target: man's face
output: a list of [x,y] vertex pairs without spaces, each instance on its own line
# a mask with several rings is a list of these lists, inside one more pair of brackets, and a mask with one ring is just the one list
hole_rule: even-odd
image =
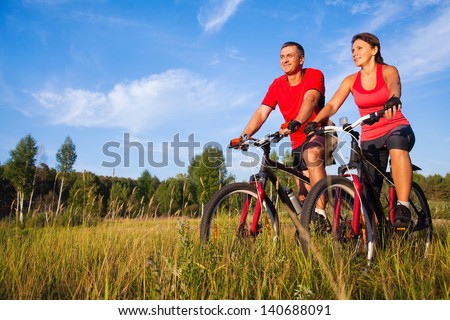
[[297,48],[294,46],[289,46],[282,48],[280,55],[280,61],[281,67],[285,74],[288,75],[294,74],[298,72],[302,69],[302,66],[304,61],[304,57],[299,55]]

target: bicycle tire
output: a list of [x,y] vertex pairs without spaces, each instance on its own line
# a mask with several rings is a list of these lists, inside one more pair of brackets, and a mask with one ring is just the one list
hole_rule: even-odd
[[413,225],[409,233],[407,241],[412,245],[413,252],[418,255],[423,256],[427,254],[432,241],[433,229],[431,213],[426,196],[419,184],[413,181],[410,196],[410,207],[412,222]]
[[[303,252],[307,257],[313,244],[322,254],[326,251],[321,249],[331,244],[333,251],[339,250],[339,256],[348,255],[350,259],[353,259],[363,252],[364,254],[364,261],[370,261],[373,255],[374,229],[368,215],[364,216],[364,209],[361,213],[361,220],[359,224],[359,235],[355,235],[352,229],[353,208],[357,194],[352,181],[342,176],[328,176],[315,184],[309,192],[305,200],[302,214],[300,220],[303,229],[303,233],[299,240]],[[317,214],[315,209],[319,200],[323,196],[325,197],[324,206],[325,216]],[[340,220],[335,222],[335,212],[339,212]],[[365,198],[360,194],[361,203],[365,204]]]
[[[227,185],[222,188],[215,193],[208,202],[202,216],[200,226],[200,238],[202,242],[206,242],[212,239],[216,242],[232,241],[237,238],[249,238],[257,236],[264,233],[272,237],[278,237],[280,230],[280,225],[278,215],[274,205],[270,199],[265,194],[261,208],[262,208],[258,226],[258,232],[255,234],[250,234],[249,224],[253,217],[254,207],[258,201],[258,193],[255,185],[247,183],[241,182]],[[240,223],[242,209],[245,197],[249,197],[249,207],[247,219],[244,223]]]

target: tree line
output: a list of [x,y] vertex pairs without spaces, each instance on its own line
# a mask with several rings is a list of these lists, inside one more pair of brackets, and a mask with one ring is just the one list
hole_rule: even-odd
[[40,224],[58,223],[75,225],[92,223],[102,218],[157,216],[168,215],[185,215],[194,216],[199,215],[202,207],[216,190],[235,179],[227,174],[223,152],[215,147],[208,148],[191,160],[187,174],[180,174],[162,181],[145,169],[138,179],[106,176],[99,176],[91,172],[77,172],[73,169],[77,158],[76,147],[69,135],[56,153],[56,168],[51,168],[41,160],[43,155],[35,140],[30,134],[21,139],[14,149],[10,151],[10,157],[4,164],[0,164],[0,217],[11,217],[21,225],[28,219]]
[[[21,139],[14,149],[10,151],[10,157],[4,164],[0,164],[0,217],[8,217],[22,225],[26,222],[42,225],[57,224],[68,225],[91,224],[104,218],[137,217],[152,217],[172,215],[199,216],[203,206],[214,193],[224,185],[234,181],[234,177],[227,173],[223,151],[211,146],[192,158],[186,174],[180,174],[162,181],[145,169],[138,179],[97,175],[91,172],[77,172],[73,169],[77,158],[76,147],[71,138],[67,136],[56,154],[56,168],[51,168],[42,161],[43,155],[35,140],[30,134]],[[414,174],[414,179],[421,185],[429,199],[447,201],[450,195],[450,173],[443,177],[439,175],[426,176]],[[281,158],[273,151],[271,157],[286,164],[292,164],[292,158],[288,151]],[[294,187],[295,183],[286,174],[278,173],[281,184]]]

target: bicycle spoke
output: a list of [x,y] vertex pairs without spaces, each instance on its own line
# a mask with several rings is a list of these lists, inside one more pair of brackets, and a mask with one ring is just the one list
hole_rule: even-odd
[[208,204],[201,221],[201,237],[202,241],[212,240],[216,243],[231,243],[236,239],[253,239],[258,236],[263,235],[269,237],[273,237],[279,235],[279,225],[277,213],[273,205],[267,197],[260,199],[255,187],[247,183],[236,183],[224,187],[212,198]]

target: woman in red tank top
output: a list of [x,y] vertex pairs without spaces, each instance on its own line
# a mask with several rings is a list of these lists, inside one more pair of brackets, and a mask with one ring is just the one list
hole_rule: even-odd
[[[377,37],[369,33],[362,33],[354,36],[352,40],[352,58],[359,71],[346,77],[332,98],[315,118],[313,123],[305,128],[305,132],[310,131],[318,122],[323,122],[336,113],[351,92],[362,116],[381,109],[388,103],[397,105],[387,111],[384,117],[372,125],[362,125],[361,146],[364,152],[378,161],[386,169],[389,156],[391,158],[392,174],[396,188],[398,199],[395,215],[394,225],[401,226],[409,225],[411,218],[409,207],[409,197],[412,181],[412,166],[409,153],[414,144],[415,138],[409,123],[401,111],[401,104],[399,99],[401,95],[401,84],[398,70],[393,66],[385,64],[380,52],[380,43]],[[380,192],[382,179],[373,171],[373,178],[378,192]]]

